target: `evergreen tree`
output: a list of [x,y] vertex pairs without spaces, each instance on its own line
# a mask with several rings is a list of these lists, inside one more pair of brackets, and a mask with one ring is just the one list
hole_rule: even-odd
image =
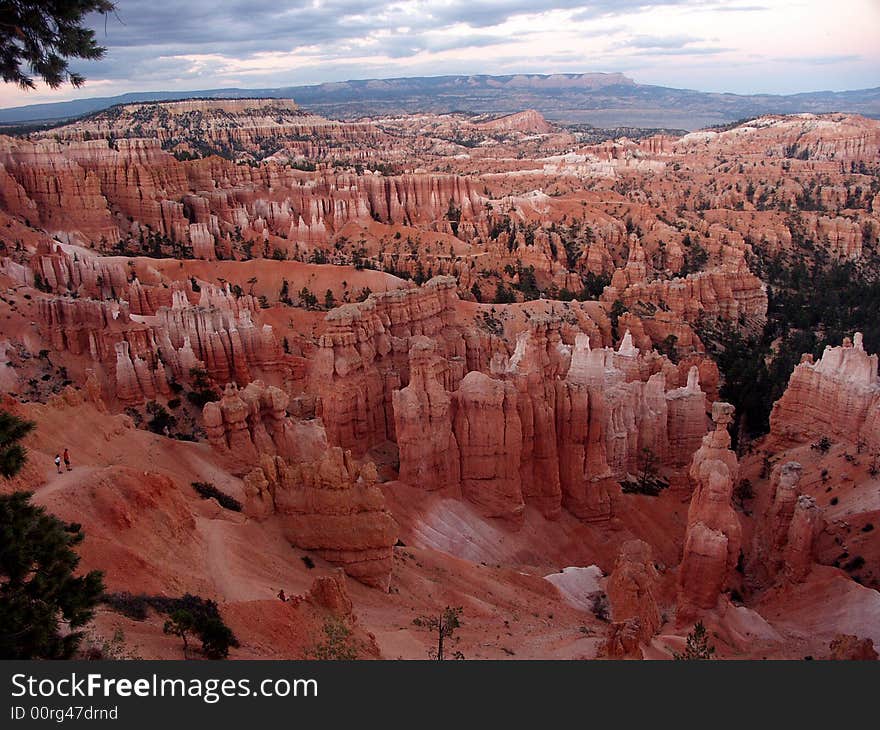
[[[447,658],[445,643],[452,640],[457,629],[461,627],[461,616],[463,612],[463,608],[446,606],[438,616],[421,616],[413,620],[414,625],[428,629],[431,633],[436,633],[437,645],[436,649],[429,650],[428,654],[431,659],[441,661]],[[464,655],[460,651],[456,651],[451,655],[455,659],[464,659]]]
[[35,89],[34,77],[40,77],[50,88],[57,88],[66,81],[79,88],[86,81],[81,74],[69,70],[68,59],[99,60],[107,50],[96,43],[94,31],[83,26],[84,17],[93,12],[105,15],[114,11],[116,5],[108,0],[17,0],[0,4],[0,73],[4,82],[13,83],[25,89]]
[[26,449],[19,442],[34,429],[34,423],[22,419],[7,411],[0,411],[0,475],[6,478],[10,478],[16,475],[25,464],[27,457]]
[[[79,525],[65,523],[30,502],[31,493],[16,492],[9,495],[0,496],[0,657],[7,659],[65,659],[74,655],[83,636],[78,630],[90,621],[103,591],[102,573],[94,571],[82,576],[74,575],[80,559],[73,548],[85,538]],[[70,630],[62,631],[62,623]]]
[[715,646],[708,643],[708,633],[702,622],[698,622],[692,631],[687,635],[685,651],[682,654],[674,653],[675,660],[707,660],[712,659],[715,652]]
[[173,612],[168,620],[165,621],[163,631],[165,634],[178,636],[182,639],[184,660],[188,658],[188,653],[189,637],[195,633],[195,619],[191,613],[184,609],[180,609]]

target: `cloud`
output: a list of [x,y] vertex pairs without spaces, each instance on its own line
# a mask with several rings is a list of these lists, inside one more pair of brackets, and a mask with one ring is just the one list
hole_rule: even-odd
[[702,39],[691,36],[684,35],[670,36],[649,36],[639,35],[621,44],[620,47],[633,47],[643,49],[679,49],[702,40]]
[[855,54],[834,54],[836,55],[814,56],[792,57],[778,58],[775,60],[786,63],[792,63],[812,65],[832,65],[846,63],[858,62],[863,60],[862,56]]
[[[862,77],[877,54],[846,39],[871,23],[847,23],[844,31],[825,37],[823,24],[817,22],[824,0],[707,0],[371,0],[117,0],[118,17],[94,15],[89,19],[99,41],[109,49],[104,60],[70,64],[89,80],[82,91],[65,89],[52,95],[41,90],[39,100],[13,88],[0,88],[0,103],[16,104],[125,91],[207,89],[231,86],[276,87],[345,79],[431,74],[639,70],[640,76],[672,85],[693,84],[715,57],[735,51],[741,61],[757,49],[792,58],[767,58],[792,79],[796,63],[843,73],[847,63],[862,63]],[[804,31],[806,12],[812,12],[812,30]],[[782,39],[768,47],[766,38]],[[816,54],[808,58],[794,58],[806,52]],[[863,5],[876,0],[849,0]]]

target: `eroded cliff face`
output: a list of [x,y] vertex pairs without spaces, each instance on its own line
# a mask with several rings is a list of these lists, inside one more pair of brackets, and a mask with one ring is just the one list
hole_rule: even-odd
[[520,333],[511,357],[496,356],[488,374],[473,370],[457,383],[455,377],[444,391],[442,374],[455,369],[439,355],[440,347],[424,337],[413,338],[409,359],[409,384],[392,395],[401,480],[426,489],[453,488],[488,514],[520,524],[525,504],[532,504],[550,519],[557,518],[563,507],[583,520],[602,520],[611,517],[611,492],[618,489],[617,483],[636,470],[646,448],[662,463],[674,464],[690,457],[706,429],[706,399],[699,387],[697,368],[691,368],[688,386],[666,389],[666,372],[672,364],[653,353],[642,355],[627,333],[617,351],[610,348],[591,349],[588,335],[577,334],[573,348],[562,341],[558,319],[533,319],[528,329]]
[[792,442],[804,442],[824,436],[830,439],[843,439],[853,444],[863,442],[874,451],[880,448],[880,377],[878,373],[878,356],[868,354],[864,349],[861,333],[856,333],[852,341],[847,338],[840,347],[828,346],[819,361],[814,363],[811,355],[806,355],[792,373],[788,386],[782,397],[774,404],[770,421],[772,435]]
[[802,472],[802,465],[794,460],[777,466],[771,482],[772,499],[755,535],[752,561],[749,566],[749,579],[758,586],[765,586],[775,581],[801,582],[807,575],[815,562],[815,543],[824,526],[823,515],[814,498],[801,492],[799,484]]
[[302,461],[290,464],[280,457],[271,457],[264,453],[260,458],[260,465],[247,476],[249,507],[258,515],[274,514],[286,538],[295,546],[316,552],[326,560],[343,568],[347,574],[372,587],[388,590],[392,567],[392,549],[397,539],[397,525],[385,506],[385,501],[377,482],[375,466],[370,462],[358,465],[349,453],[335,447],[323,451],[314,461]]

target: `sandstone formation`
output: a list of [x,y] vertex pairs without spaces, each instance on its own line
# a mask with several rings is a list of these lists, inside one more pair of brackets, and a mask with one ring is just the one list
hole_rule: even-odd
[[413,338],[409,353],[409,385],[400,391],[393,391],[392,400],[395,419],[395,429],[400,457],[400,480],[429,489],[459,486],[461,473],[459,447],[453,432],[453,399],[443,386],[439,370],[442,366],[433,341],[423,336]]
[[249,478],[252,484],[261,485],[274,506],[275,518],[280,521],[284,535],[294,546],[316,552],[326,560],[342,567],[347,574],[366,584],[388,591],[392,565],[392,548],[397,538],[397,529],[394,519],[386,510],[382,493],[376,485],[376,470],[371,462],[358,466],[348,453],[335,446],[329,449],[316,461],[289,464],[279,457],[262,456],[257,474]]
[[649,642],[661,625],[660,613],[655,595],[659,578],[652,559],[651,546],[641,540],[630,540],[623,544],[606,588],[613,620],[618,623],[637,617],[639,624],[639,636],[643,642]]
[[873,640],[869,638],[861,639],[853,635],[840,634],[831,643],[829,648],[830,652],[828,659],[836,661],[871,660],[878,660],[878,654],[874,646]]
[[781,577],[792,582],[802,581],[806,576],[814,563],[814,544],[824,525],[822,513],[814,498],[800,493],[801,464],[797,462],[786,462],[773,471],[773,497],[755,539],[754,558],[749,572],[754,581],[763,582]]
[[263,455],[278,456],[289,461],[310,460],[328,448],[325,433],[317,422],[297,420],[289,417],[287,411],[289,396],[280,389],[257,380],[240,390],[233,384],[228,384],[220,401],[206,403],[203,409],[202,416],[208,440],[216,449],[245,470],[258,463]]
[[737,515],[731,503],[731,497],[738,470],[736,455],[730,449],[730,438],[727,428],[732,419],[733,409],[729,404],[717,402],[713,405],[713,418],[715,430],[706,435],[700,448],[694,456],[690,471],[695,487],[688,511],[688,519],[682,561],[679,567],[678,585],[677,620],[682,624],[702,612],[716,608],[722,591],[730,587],[740,556],[742,529]]
[[643,634],[639,617],[633,617],[624,621],[612,623],[607,637],[600,648],[600,656],[611,659],[642,659],[643,655],[640,644]]
[[878,374],[878,356],[865,353],[861,333],[856,333],[852,341],[847,338],[840,347],[828,346],[819,361],[814,363],[811,356],[805,355],[792,374],[787,388],[782,397],[774,404],[771,416],[771,432],[776,436],[790,441],[803,442],[824,436],[832,440],[841,439],[853,444],[863,441],[873,450],[880,448],[880,378]]
[[460,451],[461,492],[464,498],[475,504],[488,516],[501,517],[521,523],[524,516],[524,500],[519,466],[523,439],[522,430],[518,413],[516,391],[511,384],[496,380],[473,370],[464,377],[454,395],[456,407],[453,428]]

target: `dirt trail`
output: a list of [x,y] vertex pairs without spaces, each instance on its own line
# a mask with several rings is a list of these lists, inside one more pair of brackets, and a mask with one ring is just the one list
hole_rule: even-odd
[[71,471],[64,471],[60,474],[53,470],[47,473],[46,478],[46,483],[35,490],[35,500],[38,502],[43,502],[54,493],[76,485],[85,478],[92,475],[98,469],[90,466],[80,466],[78,467],[73,467]]

